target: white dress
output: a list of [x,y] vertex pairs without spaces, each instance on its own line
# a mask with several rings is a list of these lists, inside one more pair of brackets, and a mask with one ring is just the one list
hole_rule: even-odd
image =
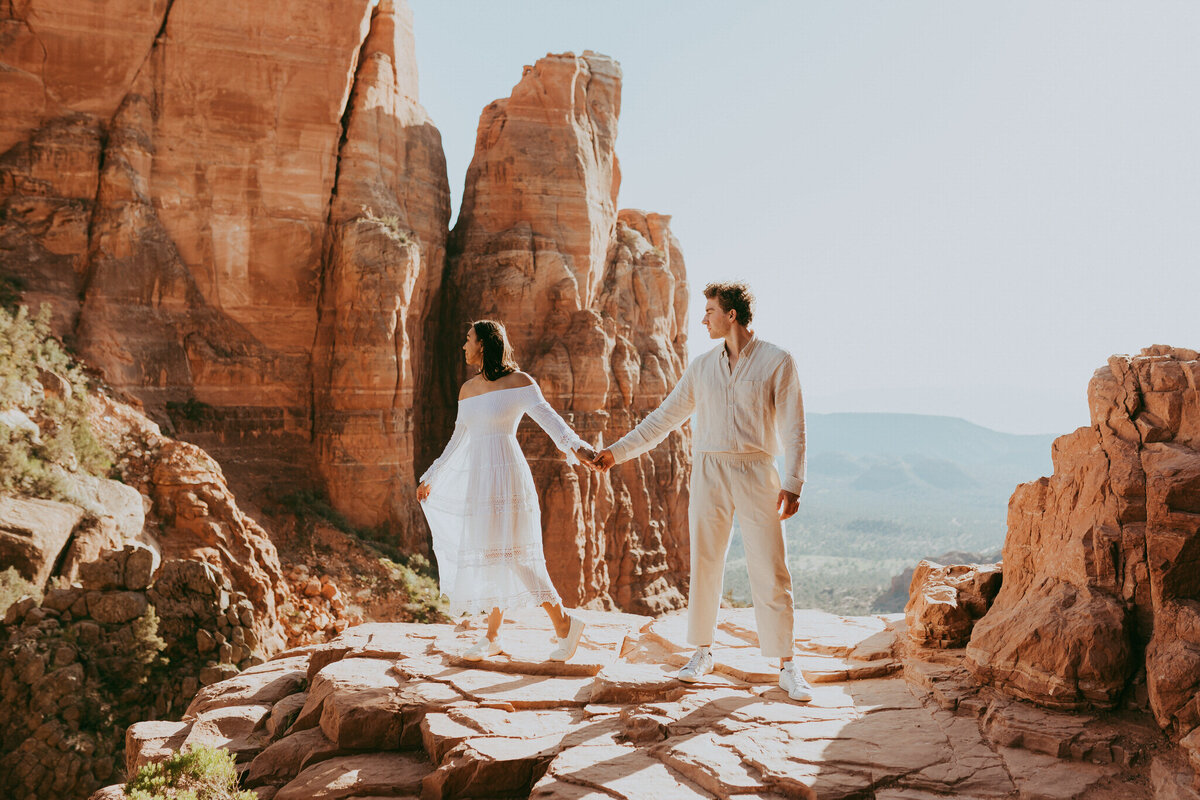
[[543,549],[539,502],[532,474],[515,435],[521,418],[527,413],[549,435],[571,464],[579,463],[572,450],[586,445],[544,399],[538,386],[530,385],[492,391],[460,400],[453,435],[443,452],[420,479],[430,487],[430,493],[421,505],[432,532],[434,554],[437,559],[442,592],[449,597],[452,614],[458,614],[562,602],[548,575]]

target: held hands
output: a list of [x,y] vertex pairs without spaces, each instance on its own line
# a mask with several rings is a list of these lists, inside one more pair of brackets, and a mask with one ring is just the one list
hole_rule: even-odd
[[799,505],[799,495],[785,490],[781,489],[778,495],[777,502],[777,510],[779,510],[779,518],[784,521],[797,513]]
[[615,457],[610,450],[606,449],[598,453],[588,464],[593,470],[601,473],[609,471],[616,464]]
[[425,483],[421,483],[417,488],[417,499],[423,502],[430,495],[430,486]]
[[589,467],[596,454],[594,450],[585,445],[574,449],[574,452],[576,456],[582,464]]

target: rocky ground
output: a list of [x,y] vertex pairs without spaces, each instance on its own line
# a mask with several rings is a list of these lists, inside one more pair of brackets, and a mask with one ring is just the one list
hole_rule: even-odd
[[[1196,798],[1188,769],[1147,713],[1132,710],[1088,715],[1052,712],[981,689],[961,666],[962,650],[928,650],[912,645],[899,616],[844,618],[810,610],[797,613],[797,646],[804,672],[816,686],[811,704],[792,703],[774,684],[775,672],[758,654],[751,609],[723,610],[716,644],[717,672],[707,682],[687,686],[672,676],[687,657],[683,614],[651,618],[616,613],[580,611],[588,623],[581,650],[568,665],[544,661],[553,644],[549,623],[540,611],[510,614],[505,628],[508,656],[472,664],[458,656],[481,632],[474,625],[367,624],[350,628],[333,642],[292,649],[231,679],[202,689],[181,722],[141,722],[127,731],[127,770],[192,744],[218,745],[236,752],[246,783],[264,800],[389,797],[686,798],[873,798],[877,800],[933,800],[937,798]],[[110,787],[94,797],[119,797],[120,788]]]

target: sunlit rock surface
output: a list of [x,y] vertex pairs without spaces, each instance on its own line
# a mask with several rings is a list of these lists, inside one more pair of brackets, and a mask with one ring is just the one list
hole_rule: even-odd
[[[230,747],[245,766],[246,782],[264,798],[403,796],[429,798],[474,797],[602,798],[873,798],[877,800],[930,800],[934,798],[1150,798],[1151,756],[1167,743],[1149,715],[1115,717],[1054,712],[1013,700],[973,682],[962,664],[962,650],[922,649],[910,643],[898,616],[847,618],[811,611],[798,611],[796,647],[803,669],[815,686],[812,703],[794,703],[775,685],[776,669],[757,654],[751,610],[722,610],[714,649],[718,670],[703,683],[683,684],[672,676],[691,650],[682,643],[683,614],[651,618],[608,612],[579,612],[589,622],[578,654],[566,665],[545,661],[554,644],[548,620],[540,611],[508,615],[503,634],[508,655],[484,662],[464,662],[459,655],[483,632],[469,621],[452,625],[370,624],[351,628],[335,642],[298,649],[202,692],[179,727],[144,722],[130,729],[129,759],[136,763],[161,757],[189,738]],[[1179,786],[1191,778],[1186,766],[1154,762],[1161,783]]]

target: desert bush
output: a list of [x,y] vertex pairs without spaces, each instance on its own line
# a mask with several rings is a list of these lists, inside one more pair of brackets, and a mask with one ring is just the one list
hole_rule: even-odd
[[362,205],[360,209],[362,213],[362,219],[378,224],[385,230],[392,239],[403,245],[412,245],[417,243],[415,234],[411,231],[402,227],[400,217],[396,215],[378,215],[369,207]]
[[427,623],[441,622],[445,620],[446,606],[441,597],[440,587],[432,574],[434,569],[423,555],[413,554],[405,558],[403,562],[397,562],[387,558],[380,558],[381,564],[389,571],[391,579],[402,586],[410,601],[405,604],[405,609],[413,621]]
[[132,675],[128,676],[133,683],[145,684],[152,668],[166,666],[166,661],[160,655],[168,646],[166,642],[158,633],[159,621],[155,607],[151,605],[144,614],[132,623],[133,645],[130,653],[136,666]]
[[[0,489],[39,497],[70,500],[64,472],[80,470],[96,475],[105,475],[112,466],[112,456],[96,438],[88,421],[88,381],[82,368],[53,335],[50,328],[51,308],[45,304],[35,317],[23,305],[12,312],[0,307],[0,410],[23,413],[36,424],[37,432],[0,424]],[[62,391],[34,391],[41,378],[61,383]]]
[[11,566],[0,573],[0,619],[4,616],[10,606],[25,595],[31,595],[40,601],[42,596],[37,586],[23,577],[15,568]]
[[225,750],[201,746],[177,752],[164,761],[142,766],[125,787],[125,796],[134,800],[257,800],[256,792],[238,790],[238,778],[233,754]]

